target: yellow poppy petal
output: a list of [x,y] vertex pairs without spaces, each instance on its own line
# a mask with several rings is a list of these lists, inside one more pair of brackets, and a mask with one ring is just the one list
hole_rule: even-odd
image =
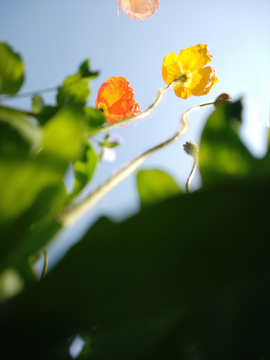
[[202,68],[211,61],[212,57],[211,53],[210,53],[207,45],[203,44],[199,44],[180,51],[178,55],[178,59],[181,66],[183,70],[187,70],[192,73],[196,72],[197,71]]
[[175,85],[174,88],[175,95],[181,98],[186,99],[192,95],[191,91],[190,90],[187,86]]
[[129,17],[133,19],[142,20],[152,16],[158,9],[160,4],[158,0],[118,0],[119,7],[118,14],[119,16],[120,10],[121,7],[125,13],[126,12]]
[[211,89],[213,85],[214,85],[219,81],[216,77],[216,72],[214,68],[209,66],[199,70],[199,71],[193,74],[191,83],[189,86],[190,92],[191,90],[192,95],[199,96],[207,94]]
[[163,61],[162,68],[162,77],[166,84],[169,84],[174,80],[179,77],[181,77],[181,72],[182,70],[178,61],[178,59],[175,53],[173,52],[168,55],[165,56]]

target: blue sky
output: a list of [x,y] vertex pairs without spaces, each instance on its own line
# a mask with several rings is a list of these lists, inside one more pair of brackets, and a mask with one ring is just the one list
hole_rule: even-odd
[[[216,69],[219,82],[205,97],[192,97],[187,100],[177,98],[172,91],[168,93],[155,112],[149,118],[130,124],[128,130],[121,127],[111,132],[122,135],[124,143],[117,150],[117,160],[113,163],[101,163],[88,191],[92,191],[99,184],[110,176],[114,170],[118,169],[144,151],[170,137],[176,131],[181,113],[196,104],[211,101],[220,93],[226,91],[235,100],[244,95],[246,126],[242,137],[255,154],[262,155],[266,147],[261,127],[269,125],[270,63],[270,4],[269,0],[229,0],[225,1],[213,0],[160,0],[160,7],[154,16],[144,21],[132,20],[123,12],[117,17],[118,4],[116,0],[0,0],[0,40],[8,43],[21,54],[26,68],[26,80],[20,92],[33,91],[60,85],[66,76],[75,72],[81,62],[87,58],[91,58],[92,70],[100,70],[100,76],[91,83],[91,95],[89,99],[89,105],[93,106],[98,88],[110,76],[125,76],[135,91],[135,98],[142,110],[149,106],[155,97],[157,90],[165,86],[161,74],[161,67],[164,56],[199,43],[207,44],[214,58],[210,64]],[[190,116],[190,125],[187,133],[180,141],[157,153],[147,160],[141,168],[157,168],[168,172],[183,188],[193,160],[184,153],[182,144],[189,140],[199,143],[202,129],[211,108],[206,107]],[[137,211],[139,206],[135,175],[131,175],[96,206],[77,227],[75,231],[68,231],[68,239],[63,240],[67,247],[74,239],[74,233],[78,233],[97,218],[104,214],[116,219],[121,219]],[[30,107],[31,99],[10,100],[7,104],[25,109]],[[63,235],[51,251],[52,257],[62,248]],[[197,172],[192,185],[194,190],[200,186],[200,177]],[[47,102],[54,103],[55,92],[43,96]]]

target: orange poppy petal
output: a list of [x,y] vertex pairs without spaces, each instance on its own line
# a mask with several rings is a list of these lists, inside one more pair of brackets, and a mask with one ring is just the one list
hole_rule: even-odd
[[124,77],[120,77],[114,78],[116,77],[110,77],[106,82],[104,86],[104,83],[101,87],[101,91],[100,95],[99,102],[103,102],[109,107],[120,99],[128,90],[129,84]]
[[140,112],[140,108],[138,104],[134,101],[134,92],[124,77],[110,77],[106,82],[102,84],[98,92],[95,104],[97,108],[102,110],[107,119],[106,122],[108,124],[113,123],[117,121],[137,114]]
[[216,72],[214,68],[209,66],[199,70],[199,71],[193,74],[192,81],[189,87],[191,91],[192,95],[199,96],[207,94],[211,89],[213,85],[214,85],[219,81],[216,77]]
[[162,77],[166,84],[169,84],[178,77],[181,77],[181,74],[182,70],[177,57],[175,53],[173,52],[168,55],[165,56],[163,61],[162,68]]
[[118,0],[119,7],[118,12],[118,16],[120,12],[120,8],[122,8],[124,12],[126,12],[129,17],[133,19],[142,20],[152,16],[158,9],[160,4],[158,0]]
[[197,71],[202,68],[211,61],[212,57],[211,53],[210,53],[207,45],[203,44],[199,44],[180,51],[178,55],[178,59],[181,65],[183,70],[187,70],[192,73],[196,72]]

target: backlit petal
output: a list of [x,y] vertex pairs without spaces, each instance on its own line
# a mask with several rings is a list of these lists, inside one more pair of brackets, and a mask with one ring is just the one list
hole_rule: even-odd
[[189,87],[191,91],[192,95],[199,96],[207,94],[211,89],[213,85],[214,85],[219,81],[216,77],[216,72],[214,68],[209,66],[204,68],[193,74],[192,81]]
[[124,77],[120,77],[116,78],[115,77],[111,77],[103,84],[99,90],[98,94],[98,98],[100,94],[99,102],[103,102],[109,107],[120,99],[128,90],[128,86],[129,84]]
[[158,0],[118,0],[119,7],[118,12],[118,16],[120,12],[120,8],[122,8],[124,12],[126,12],[129,17],[133,19],[142,20],[152,16],[158,9],[160,4]]
[[191,91],[190,90],[187,86],[175,85],[174,88],[175,95],[181,98],[186,99],[192,95]]
[[180,51],[178,55],[178,59],[181,65],[183,70],[187,70],[192,73],[197,71],[202,68],[211,61],[212,57],[211,53],[210,53],[207,45],[201,44],[197,44],[199,45],[196,45]]
[[173,52],[168,55],[165,56],[163,61],[162,68],[162,77],[166,84],[169,84],[174,80],[179,77],[181,77],[181,68],[177,57],[175,53]]
[[133,89],[129,86],[129,82],[123,77],[110,77],[106,82],[102,84],[98,92],[95,104],[97,108],[101,110],[106,117],[106,123],[110,124],[128,117],[138,114],[140,111],[139,105],[135,102],[134,97],[134,93]]

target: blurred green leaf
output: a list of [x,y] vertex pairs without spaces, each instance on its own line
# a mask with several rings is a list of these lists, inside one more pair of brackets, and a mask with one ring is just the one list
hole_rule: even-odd
[[74,196],[78,194],[88,183],[91,179],[93,175],[98,161],[98,157],[90,143],[86,140],[85,143],[85,148],[84,153],[82,159],[76,161],[73,166],[75,174],[75,178],[74,187],[72,194],[72,196]]
[[21,58],[18,54],[13,51],[11,47],[4,43],[0,43],[0,94],[15,94],[20,88],[23,83],[24,77],[24,67]]
[[44,106],[44,102],[41,96],[37,94],[34,94],[32,97],[32,111],[35,113],[40,113],[42,110]]
[[[28,143],[30,148],[32,151],[37,149],[41,146],[42,136],[42,129],[39,127],[34,125],[30,121],[31,117],[21,111],[3,106],[0,106],[0,122],[4,122],[10,124],[10,126],[17,130],[21,137]],[[13,142],[9,143],[2,134],[2,140],[6,144],[5,146],[11,147]],[[9,151],[8,147],[6,150],[2,149],[8,156]]]
[[57,106],[62,107],[69,104],[74,104],[81,107],[85,106],[88,97],[90,93],[88,86],[89,81],[96,77],[99,74],[96,72],[91,72],[88,67],[89,67],[89,63],[87,59],[80,67],[79,72],[71,76],[68,76],[64,82],[63,86],[58,88],[57,101]]
[[[1,129],[0,133],[1,141],[0,176],[0,224],[17,216],[29,206],[31,205],[40,191],[49,186],[60,185],[67,168],[70,161],[74,161],[79,158],[83,150],[83,140],[82,135],[83,127],[80,115],[73,109],[63,109],[54,116],[44,127],[41,146],[40,150],[33,153],[31,144],[28,140],[31,134],[32,139],[37,134],[32,130],[27,132],[28,139],[25,141],[25,133],[26,123],[23,122],[16,112],[12,113],[13,122],[8,122],[15,127],[9,125],[5,122],[0,122]],[[19,127],[20,133],[16,130],[21,122],[23,125]]]
[[90,108],[85,108],[84,111],[88,122],[89,128],[89,132],[91,135],[91,130],[93,130],[98,127],[104,124],[106,120],[105,116],[98,110],[93,108],[92,108],[88,107]]
[[137,184],[142,207],[149,206],[147,205],[152,205],[165,199],[180,194],[181,190],[177,184],[172,178],[171,176],[164,172],[159,170],[140,170],[137,174]]
[[269,178],[262,182],[243,182],[198,193],[173,197],[142,212],[119,224],[115,224],[105,218],[100,219],[85,235],[82,241],[74,246],[59,265],[38,285],[1,306],[0,328],[3,334],[0,352],[4,359],[8,355],[14,358],[26,355],[28,359],[34,359],[41,353],[44,359],[61,358],[60,352],[69,337],[79,333],[92,333],[95,339],[92,350],[96,359],[188,359],[201,358],[210,359],[269,358],[270,315],[269,310],[270,245],[268,220],[270,195]]
[[16,111],[12,115],[13,122],[0,122],[1,151],[0,168],[0,269],[12,267],[20,271],[24,271],[27,258],[38,251],[47,244],[60,229],[61,225],[57,222],[56,217],[65,207],[70,199],[63,185],[63,178],[70,162],[81,158],[84,149],[83,124],[83,119],[80,112],[72,108],[64,108],[52,117],[43,128],[39,128],[42,133],[42,142],[39,149],[35,152],[31,151],[31,144],[22,135],[25,131],[16,131],[24,128],[17,125],[21,120]]
[[87,59],[80,65],[79,72],[82,78],[84,78],[93,79],[97,77],[99,73],[96,71],[97,72],[92,72],[90,69],[90,63],[89,59]]
[[77,108],[68,107],[61,110],[45,124],[44,128],[43,147],[43,153],[53,156],[55,161],[58,159],[65,162],[75,161],[81,156],[84,148],[83,144],[84,140],[83,135],[85,125],[83,115]]
[[217,108],[208,119],[202,135],[199,152],[199,166],[204,186],[209,186],[214,184],[223,183],[233,180],[249,177],[253,177],[268,176],[270,172],[270,150],[263,159],[254,158],[247,149],[239,137],[239,132],[241,120],[241,115],[242,109],[241,100],[234,103],[223,103],[218,105]]
[[44,106],[38,114],[36,114],[36,118],[41,125],[45,125],[59,110],[59,108],[55,106]]

